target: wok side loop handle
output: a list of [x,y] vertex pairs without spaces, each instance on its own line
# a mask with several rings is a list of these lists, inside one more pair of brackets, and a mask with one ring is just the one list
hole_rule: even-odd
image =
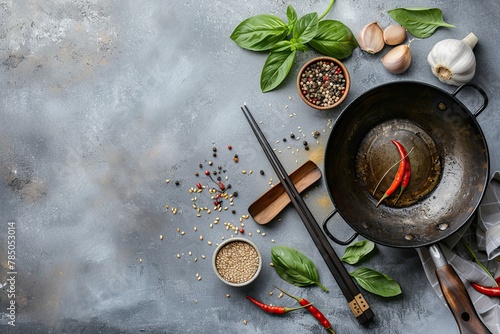
[[462,334],[486,334],[491,333],[481,321],[475,309],[472,301],[467,291],[465,286],[454,269],[447,261],[438,245],[432,245],[429,250],[432,258],[436,266],[435,272],[445,299],[451,311]]
[[324,219],[323,224],[323,229],[325,233],[331,240],[340,245],[341,245],[345,246],[350,244],[359,234],[360,233],[356,232],[349,238],[345,241],[339,239],[332,235],[330,231],[328,230],[327,225],[328,222],[337,212],[336,208]]
[[483,99],[483,102],[481,106],[473,113],[472,114],[476,117],[485,109],[488,104],[488,97],[485,91],[480,87],[476,84],[472,83],[465,83],[458,87],[451,95],[457,99],[456,95],[465,87],[470,87],[474,89],[479,92]]

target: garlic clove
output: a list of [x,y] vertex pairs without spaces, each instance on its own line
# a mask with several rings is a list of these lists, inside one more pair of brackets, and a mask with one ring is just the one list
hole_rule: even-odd
[[383,30],[383,37],[384,41],[387,45],[391,45],[391,46],[400,44],[401,43],[406,39],[406,28],[403,27],[399,25],[390,25]]
[[402,45],[396,46],[385,55],[381,59],[384,66],[389,72],[396,74],[402,73],[408,69],[411,63],[411,58],[410,43]]
[[359,31],[358,36],[358,43],[361,49],[369,53],[374,54],[382,50],[384,46],[383,31],[377,22],[373,22],[366,25]]

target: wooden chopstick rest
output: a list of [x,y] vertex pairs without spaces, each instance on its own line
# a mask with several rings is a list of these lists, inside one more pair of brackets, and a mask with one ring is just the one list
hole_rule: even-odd
[[[281,212],[291,201],[281,182],[280,181],[262,195],[254,202],[249,206],[248,211],[254,220],[259,224],[267,224]],[[317,165],[311,161],[307,161],[290,174],[290,178],[300,194],[303,191],[320,179],[322,174]]]

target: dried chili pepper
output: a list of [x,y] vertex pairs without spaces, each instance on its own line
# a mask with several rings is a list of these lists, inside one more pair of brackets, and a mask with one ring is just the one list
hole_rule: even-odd
[[406,154],[405,154],[401,151],[404,150],[404,149],[400,143],[395,140],[391,140],[392,142],[398,149],[401,159],[398,170],[393,181],[391,185],[386,191],[382,197],[376,205],[378,207],[383,200],[391,195],[400,185],[406,169],[406,166],[407,162],[405,158]]
[[493,287],[487,287],[480,285],[476,283],[471,282],[471,284],[475,290],[481,293],[491,297],[500,297],[500,288],[499,286]]
[[282,306],[278,306],[266,304],[249,296],[246,296],[247,300],[248,299],[254,304],[263,310],[268,313],[275,314],[284,314],[293,311],[308,307],[308,306],[313,305],[309,303],[309,304],[299,307],[294,308],[290,308]]
[[292,295],[281,289],[275,286],[278,290],[290,297],[298,301],[300,305],[304,307],[322,324],[324,328],[330,332],[330,333],[335,334],[335,333],[331,324],[328,319],[324,316],[322,312],[317,309],[316,307],[312,306],[308,300]]

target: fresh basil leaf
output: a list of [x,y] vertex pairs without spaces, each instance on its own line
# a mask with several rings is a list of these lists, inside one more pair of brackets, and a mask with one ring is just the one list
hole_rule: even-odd
[[409,33],[418,38],[426,38],[431,36],[438,27],[447,27],[454,28],[455,26],[447,23],[443,20],[442,11],[437,8],[397,8],[388,11],[388,13],[394,20],[407,29]]
[[351,30],[347,26],[340,22],[335,20],[324,20],[319,22],[317,33],[313,39],[308,42],[311,47],[317,51],[325,55],[339,59],[343,59],[349,57],[354,49],[358,46],[356,39]]
[[397,282],[387,275],[379,272],[372,269],[363,267],[351,273],[350,274],[362,288],[374,294],[384,297],[392,297],[398,295],[402,293],[400,286]]
[[343,261],[347,263],[352,265],[357,263],[365,256],[371,252],[375,248],[375,244],[371,241],[367,240],[363,240],[355,243],[352,245],[347,247],[341,259]]
[[262,70],[260,80],[260,84],[262,92],[267,92],[272,90],[276,88],[287,76],[293,64],[295,58],[296,52],[288,48],[283,49],[285,50],[277,51],[272,51],[266,60]]
[[292,50],[307,51],[308,49],[307,45],[303,44],[292,39],[291,42],[291,44]]
[[287,50],[291,50],[292,48],[292,44],[290,40],[285,40],[274,44],[276,45],[272,48],[272,52],[281,52]]
[[296,11],[292,5],[289,5],[287,8],[287,13],[288,25],[289,31],[293,31],[293,29],[297,21],[298,17]]
[[317,32],[318,28],[318,16],[316,12],[310,13],[305,15],[298,20],[294,27],[293,32],[293,38],[298,42],[303,44],[307,43],[312,39],[313,39]]
[[298,286],[306,286],[316,284],[320,286],[324,290],[328,292],[328,289],[319,282],[319,274],[314,264],[310,259],[300,252],[292,248],[285,246],[276,246],[271,249],[271,255],[273,264],[276,271],[281,278],[291,284]]
[[234,30],[230,37],[237,45],[245,49],[255,51],[263,51],[270,50],[276,43],[285,39],[289,32],[287,24],[281,18],[268,14],[263,14],[251,17],[241,22]]

